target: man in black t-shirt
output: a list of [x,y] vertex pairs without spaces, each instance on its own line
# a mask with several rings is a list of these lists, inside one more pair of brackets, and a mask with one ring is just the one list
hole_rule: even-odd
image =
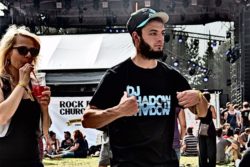
[[250,107],[248,102],[246,101],[243,102],[243,107],[241,111],[241,115],[242,119],[241,118],[242,123],[241,121],[242,127],[242,131],[246,130],[245,129],[250,127]]
[[165,29],[164,24],[168,21],[169,17],[165,12],[157,12],[148,8],[144,8],[133,13],[127,23],[127,27],[136,48],[136,55],[113,67],[106,72],[95,93],[84,113],[82,123],[85,128],[100,128],[107,127],[110,141],[110,148],[112,152],[111,163],[111,167],[178,167],[179,165],[176,154],[172,147],[175,124],[175,107],[181,107],[188,108],[199,116],[205,116],[207,109],[207,102],[200,92],[196,90],[190,90],[190,86],[184,77],[176,71],[162,62],[157,60],[163,56],[164,39]]
[[64,139],[61,143],[61,147],[59,148],[64,149],[68,149],[75,144],[74,143],[74,142],[72,138],[71,137],[71,133],[69,131],[65,131],[64,134]]

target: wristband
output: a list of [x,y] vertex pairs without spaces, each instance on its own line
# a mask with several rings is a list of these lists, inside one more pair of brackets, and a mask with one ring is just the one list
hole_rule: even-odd
[[202,99],[203,95],[204,94],[200,91],[198,91],[199,102],[197,103],[195,107],[196,113],[195,114],[199,115],[199,110],[198,106]]
[[31,101],[35,101],[35,99],[33,98],[31,90],[28,88],[27,89],[27,85],[23,82],[20,82],[16,85],[19,86],[23,87],[28,94],[31,100]]
[[21,82],[20,82],[16,85],[23,87],[26,91],[27,89],[26,85],[27,86],[25,83]]
[[200,90],[198,93],[199,101],[200,102],[202,100],[203,94]]

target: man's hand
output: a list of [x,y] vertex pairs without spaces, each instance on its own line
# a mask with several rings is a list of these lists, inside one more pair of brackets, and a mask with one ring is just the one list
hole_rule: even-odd
[[200,101],[201,100],[199,95],[200,91],[196,90],[185,90],[187,91],[177,92],[177,98],[179,102],[179,105],[185,107],[183,108],[187,108],[197,105]]
[[104,109],[99,109],[95,106],[87,106],[84,112],[83,118],[82,119],[82,123],[83,127],[88,128],[101,128],[118,119],[123,117],[136,115],[135,114],[138,112],[138,107],[137,100],[135,96],[128,97],[127,91],[123,93],[125,94],[121,97],[120,102],[119,104],[110,108]]
[[197,117],[205,117],[207,113],[208,106],[208,102],[201,92],[198,90],[188,90],[181,92],[177,92],[177,98],[179,102],[179,105],[183,106],[185,108],[189,108],[189,110],[193,113],[197,115]]
[[124,92],[124,94],[120,101],[119,106],[118,104],[119,109],[121,112],[123,116],[130,116],[135,115],[138,111],[138,105],[137,100],[135,96],[128,97],[128,96],[127,92]]

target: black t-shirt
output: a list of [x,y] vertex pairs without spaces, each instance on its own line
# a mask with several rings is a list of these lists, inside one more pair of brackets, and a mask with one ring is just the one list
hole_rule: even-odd
[[112,107],[118,104],[122,96],[124,91],[128,91],[128,95],[132,95],[136,96],[139,107],[139,111],[135,116],[125,117],[116,120],[108,125],[111,148],[113,155],[111,162],[113,166],[135,166],[150,167],[158,165],[166,165],[173,163],[178,167],[178,161],[175,153],[172,147],[175,124],[175,108],[179,105],[176,96],[176,92],[190,89],[190,87],[186,80],[179,73],[161,62],[153,69],[144,69],[137,66],[133,63],[131,59],[127,59],[127,60],[107,71],[96,91],[90,103],[90,104],[102,109]]
[[79,145],[78,149],[74,151],[74,157],[78,158],[87,157],[88,147],[88,143],[86,139],[78,139],[74,142],[76,143],[80,144]]
[[246,150],[246,151],[243,157],[240,162],[239,167],[249,167],[250,159],[250,149]]
[[71,139],[64,139],[61,144],[61,148],[66,149],[72,146],[74,142],[73,139],[69,138]]
[[243,110],[242,110],[241,114],[244,128],[245,127],[249,127],[250,125],[249,117],[250,111],[249,109],[245,109]]

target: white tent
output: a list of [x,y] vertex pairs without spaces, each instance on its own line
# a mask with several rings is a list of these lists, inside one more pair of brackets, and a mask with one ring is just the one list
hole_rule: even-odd
[[95,69],[108,68],[118,63],[135,54],[135,49],[130,36],[128,33],[117,33],[113,34],[96,34],[74,35],[62,35],[44,36],[40,36],[41,40],[41,46],[40,59],[38,69],[43,70],[60,70],[67,69],[71,70],[80,69]]

